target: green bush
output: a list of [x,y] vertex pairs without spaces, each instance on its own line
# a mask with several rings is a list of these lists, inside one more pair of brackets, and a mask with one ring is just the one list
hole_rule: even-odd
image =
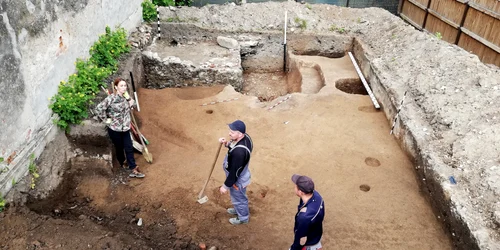
[[149,0],[144,0],[141,5],[142,7],[142,11],[143,19],[146,23],[155,19],[157,15],[156,10],[156,6]]
[[5,209],[6,203],[1,193],[0,194],[0,212],[1,212]]
[[175,6],[175,4],[174,0],[153,0],[153,4],[161,6]]
[[176,4],[176,6],[192,6],[192,5],[194,1],[192,0],[179,0],[175,2]]
[[104,80],[118,69],[118,59],[121,55],[130,51],[130,47],[126,38],[126,31],[122,28],[113,31],[108,27],[106,27],[106,33],[100,36],[98,40],[90,49],[90,57],[87,61],[78,58],[75,64],[77,73],[70,76],[67,82],[61,81],[58,88],[58,93],[52,97],[50,107],[54,113],[58,114],[59,119],[55,121],[58,126],[68,132],[70,124],[78,124],[84,119],[88,117],[87,108],[99,91],[101,86],[105,86]]
[[107,68],[111,68],[113,71],[117,69],[118,59],[121,54],[130,52],[130,48],[127,44],[127,35],[126,31],[122,28],[117,29],[115,32],[111,32],[110,28],[106,26],[106,33],[100,36],[98,40],[90,49],[90,53],[91,57],[89,61],[95,65],[99,67]]
[[193,0],[157,0],[153,0],[153,4],[161,6],[190,6],[193,4]]

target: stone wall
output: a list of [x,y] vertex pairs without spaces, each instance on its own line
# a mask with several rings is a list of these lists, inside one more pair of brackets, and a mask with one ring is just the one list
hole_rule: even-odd
[[38,157],[47,143],[51,141],[60,130],[52,124],[52,113],[49,107],[49,100],[57,91],[60,80],[67,80],[69,75],[74,73],[76,58],[86,58],[90,47],[104,31],[107,25],[113,28],[118,25],[131,32],[142,20],[141,0],[131,0],[126,3],[116,0],[104,0],[26,1],[0,0],[0,106],[2,110],[0,117],[0,157],[4,159],[0,164],[0,191],[3,195],[10,190],[13,184],[28,172],[29,155],[33,153]]

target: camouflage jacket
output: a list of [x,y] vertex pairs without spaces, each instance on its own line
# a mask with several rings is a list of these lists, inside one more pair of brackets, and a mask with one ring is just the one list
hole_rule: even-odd
[[130,130],[131,118],[130,114],[131,108],[127,100],[123,97],[119,95],[115,94],[111,94],[105,98],[102,102],[97,105],[96,109],[97,115],[102,121],[106,121],[107,118],[111,118],[111,123],[106,125],[114,131],[123,132]]

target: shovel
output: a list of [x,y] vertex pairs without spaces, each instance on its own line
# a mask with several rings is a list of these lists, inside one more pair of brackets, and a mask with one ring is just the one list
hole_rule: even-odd
[[214,169],[216,163],[222,146],[222,143],[219,143],[219,146],[213,163],[209,174],[205,183],[203,187],[198,196],[198,198],[197,202],[201,204],[205,203],[208,201],[208,197],[205,195],[204,197],[203,195],[209,181],[212,173]]
[[133,114],[132,110],[130,111],[133,122],[134,123],[137,130],[137,132],[139,135],[140,140],[143,147],[143,152],[142,152],[145,159],[148,163],[152,163],[153,161],[153,157],[151,153],[150,154],[145,144],[143,139],[142,134],[139,129],[137,125],[137,123]]
[[140,113],[140,108],[138,98],[135,87],[133,75],[131,71],[129,71],[131,79],[132,86],[134,94],[135,99],[136,101],[137,109]]

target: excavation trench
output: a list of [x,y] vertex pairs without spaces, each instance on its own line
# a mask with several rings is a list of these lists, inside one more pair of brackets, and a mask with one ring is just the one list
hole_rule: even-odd
[[[104,246],[123,245],[134,246],[141,244],[154,248],[166,247],[193,249],[194,243],[202,242],[225,249],[263,249],[273,246],[287,247],[293,235],[291,231],[297,201],[289,177],[295,173],[310,175],[314,179],[318,190],[325,198],[328,214],[324,227],[323,244],[348,249],[390,249],[413,248],[430,249],[475,248],[467,230],[449,212],[449,205],[441,199],[442,191],[431,175],[413,167],[424,165],[412,136],[401,121],[396,124],[395,138],[389,135],[390,123],[396,110],[390,97],[369,65],[362,43],[347,36],[318,36],[290,35],[287,72],[283,74],[281,35],[257,33],[244,35],[218,32],[208,32],[195,27],[173,24],[164,27],[166,36],[135,56],[131,70],[138,72],[136,82],[142,86],[139,91],[141,130],[151,142],[149,149],[155,156],[154,164],[148,165],[138,153],[135,158],[147,176],[145,180],[127,180],[126,175],[107,161],[92,162],[75,159],[63,183],[53,196],[44,201],[32,201],[28,207],[37,213],[71,221],[88,220],[118,235],[120,240],[112,237]],[[251,165],[253,181],[248,190],[252,223],[236,229],[228,223],[225,208],[230,206],[229,197],[218,194],[218,188],[224,180],[223,172],[217,167],[207,189],[209,202],[203,205],[196,204],[196,195],[205,179],[217,145],[217,138],[227,135],[226,124],[235,119],[244,120],[256,146]],[[352,50],[383,111],[374,109],[349,58],[343,55]],[[217,36],[224,36],[238,41],[239,46],[230,50],[217,44]],[[145,226],[137,227],[137,218],[144,218]],[[454,232],[453,244],[446,232]],[[218,157],[217,166],[221,165],[222,155]],[[444,222],[436,220],[435,212]]]
[[[166,147],[174,146],[198,154],[191,161],[207,162],[214,145],[200,141],[213,141],[210,131],[218,131],[219,136],[226,134],[224,124],[234,119],[241,119],[248,122],[249,131],[263,143],[263,150],[253,163],[255,180],[254,187],[250,188],[251,210],[255,217],[253,224],[270,225],[268,235],[279,237],[278,243],[286,246],[286,238],[277,236],[287,225],[274,218],[266,218],[266,212],[294,207],[292,202],[281,194],[286,193],[286,175],[298,172],[311,175],[322,185],[325,198],[331,204],[344,204],[331,213],[349,218],[356,215],[360,220],[357,225],[337,217],[334,225],[327,223],[325,227],[325,241],[354,249],[352,243],[342,240],[353,238],[352,231],[363,230],[359,246],[373,245],[368,232],[380,232],[374,238],[381,240],[391,236],[395,245],[378,246],[384,249],[399,249],[401,245],[446,249],[474,246],[466,229],[450,217],[448,204],[442,202],[436,193],[439,189],[428,174],[425,179],[415,166],[420,165],[418,151],[403,123],[399,120],[395,128],[396,140],[388,134],[395,111],[393,102],[370,67],[361,42],[346,36],[323,36],[291,35],[288,41],[287,72],[283,73],[281,35],[264,33],[236,34],[213,31],[207,34],[203,29],[179,24],[165,26],[167,36],[146,49],[142,58],[145,75],[141,95],[156,106],[171,107],[161,111],[143,113],[146,126],[150,133],[158,133],[157,129],[175,130],[171,138],[164,137]],[[382,107],[379,111],[374,108],[349,58],[345,56],[347,51],[352,51]],[[208,237],[204,226],[193,226],[186,219],[177,217],[181,231]],[[220,173],[213,178],[214,211],[221,211],[230,204],[214,192],[223,178]],[[225,230],[225,218],[216,212],[215,217],[210,220],[215,229]],[[199,91],[207,93],[196,98],[177,100],[179,91],[193,94]],[[173,119],[163,121],[157,117],[178,117],[175,113],[184,112],[188,106],[191,118]],[[231,48],[216,41],[221,36],[238,41],[238,46]],[[189,168],[176,171],[191,174],[200,182],[205,177]],[[258,247],[272,246],[271,241],[263,240]],[[171,159],[170,163],[183,164],[181,160]],[[453,243],[450,243],[450,231],[454,234]],[[268,202],[270,195],[277,204]],[[264,170],[265,166],[273,166],[271,170]],[[223,88],[219,84],[233,86]],[[203,124],[195,123],[203,119]],[[191,143],[181,143],[187,139]],[[183,183],[179,179],[173,183]]]

